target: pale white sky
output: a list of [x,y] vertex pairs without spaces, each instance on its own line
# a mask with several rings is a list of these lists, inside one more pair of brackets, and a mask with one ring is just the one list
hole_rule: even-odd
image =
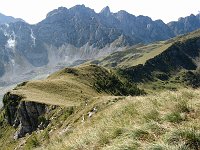
[[150,16],[153,20],[158,19],[162,19],[166,24],[170,21],[176,21],[180,17],[184,17],[190,15],[191,13],[196,14],[200,11],[200,0],[0,0],[0,13],[18,18],[22,18],[27,22],[33,24],[38,22],[45,18],[47,13],[52,10],[62,6],[69,8],[74,6],[78,4],[86,4],[84,5],[93,9],[97,12],[106,6],[109,6],[112,12],[116,12],[120,10],[125,10],[128,12],[137,16],[140,15]]

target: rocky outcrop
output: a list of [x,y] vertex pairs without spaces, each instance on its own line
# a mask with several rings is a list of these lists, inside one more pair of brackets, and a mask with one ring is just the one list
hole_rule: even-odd
[[19,18],[15,18],[11,16],[7,16],[3,14],[0,13],[0,24],[4,24],[7,23],[7,24],[12,22],[23,21],[23,20]]
[[193,14],[191,14],[191,15],[184,18],[182,17],[178,19],[180,20],[176,21],[173,21],[167,24],[174,33],[176,35],[184,34],[190,32],[191,32],[200,28],[200,14],[197,14],[196,16]]
[[47,122],[42,122],[40,118],[43,117],[46,111],[46,105],[44,104],[34,102],[22,101],[22,97],[18,96],[19,95],[12,94],[8,92],[4,97],[3,100],[5,112],[5,117],[8,123],[12,126],[16,128],[17,128],[17,130],[14,136],[15,139],[25,136],[27,133],[31,133],[41,126],[45,127],[47,124]]
[[158,20],[154,21],[149,17],[140,15],[141,16],[135,16],[123,10],[120,11],[116,13],[111,13],[109,7],[105,7],[99,14],[99,16],[103,24],[105,24],[113,28],[119,29],[123,31],[123,35],[124,34],[130,37],[134,42],[134,44],[139,43],[146,43],[153,42],[159,40],[165,40],[170,38],[174,36],[173,32],[170,29],[162,20]]

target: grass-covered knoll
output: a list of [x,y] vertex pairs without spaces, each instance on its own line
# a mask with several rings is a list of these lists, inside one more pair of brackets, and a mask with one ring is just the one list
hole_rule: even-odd
[[98,75],[98,74],[103,76],[106,75],[104,72],[108,72],[107,70],[92,66],[83,66],[85,67],[70,68],[66,68],[51,75],[46,79],[42,80],[32,81],[27,82],[24,86],[18,86],[15,90],[11,91],[18,94],[18,95],[22,95],[26,101],[35,101],[56,105],[62,105],[69,106],[78,105],[86,99],[88,99],[91,97],[97,96],[99,94],[98,92],[94,90],[92,82],[94,82],[95,78],[94,74]]
[[[94,150],[98,149],[107,150],[136,149],[141,150],[152,150],[156,149],[171,150],[196,150],[200,149],[200,124],[199,126],[200,118],[200,90],[184,89],[176,92],[167,91],[158,94],[154,94],[146,96],[130,97],[132,96],[124,97],[101,97],[97,98],[82,109],[71,115],[68,119],[64,120],[61,125],[52,131],[45,134],[48,134],[48,139],[40,142],[41,138],[41,133],[35,133],[33,138],[39,141],[38,145],[36,149],[47,149],[51,150],[56,149],[79,150],[77,149],[86,150]],[[90,117],[88,117],[88,112],[95,108],[98,110]],[[42,143],[46,140],[46,144]],[[72,122],[69,124],[69,120]],[[44,134],[43,130],[42,134]]]
[[96,96],[103,95],[138,95],[144,93],[140,90],[134,85],[126,83],[120,80],[112,71],[99,66],[93,65],[86,65],[72,68],[66,68],[51,75],[47,79],[41,80],[36,80],[22,83],[15,88],[11,93],[19,95],[26,101],[34,101],[48,104],[70,106],[79,105],[89,99]]

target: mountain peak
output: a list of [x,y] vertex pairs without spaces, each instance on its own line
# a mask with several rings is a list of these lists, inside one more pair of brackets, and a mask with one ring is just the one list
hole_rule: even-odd
[[77,5],[69,9],[70,11],[74,13],[87,14],[91,14],[95,13],[94,10],[88,7],[87,7],[83,4],[81,5]]
[[124,10],[121,10],[116,13],[118,14],[130,14]]
[[191,14],[190,17],[197,17],[193,14]]
[[86,8],[84,4],[80,5],[76,5],[70,9],[85,9]]
[[101,14],[106,15],[104,16],[109,16],[111,13],[109,6],[107,6],[103,8],[100,13]]
[[47,14],[47,17],[54,16],[52,15],[58,14],[62,12],[64,12],[68,10],[68,9],[64,7],[60,7],[56,9],[55,9]]

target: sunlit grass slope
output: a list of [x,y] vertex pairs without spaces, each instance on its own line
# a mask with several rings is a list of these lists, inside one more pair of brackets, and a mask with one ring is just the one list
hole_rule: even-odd
[[[130,97],[132,96],[124,97],[116,97],[110,96],[97,98],[83,109],[75,114],[72,114],[71,118],[76,117],[76,121],[70,124],[63,123],[63,125],[49,134],[49,144],[40,146],[36,149],[47,149],[52,150],[57,149],[64,150],[96,150],[100,149],[105,150],[176,150],[180,149],[183,150],[196,150],[200,149],[200,90],[187,89],[183,89],[175,92],[168,91],[157,94],[146,96]],[[91,116],[89,118],[87,113],[94,108],[98,111]],[[39,138],[39,134],[36,134],[36,138]]]

